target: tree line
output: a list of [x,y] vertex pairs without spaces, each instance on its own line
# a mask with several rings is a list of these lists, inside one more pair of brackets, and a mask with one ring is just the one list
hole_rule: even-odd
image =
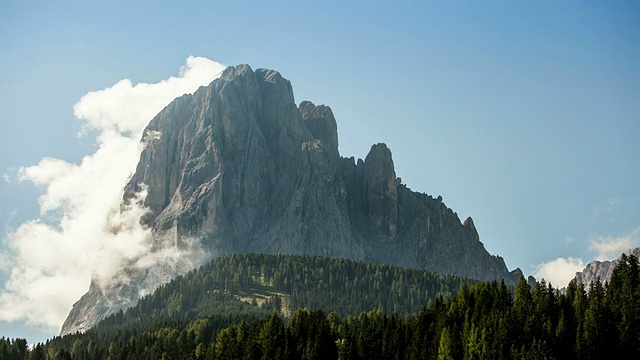
[[10,353],[20,357],[1,357],[9,359],[282,359],[587,359],[640,358],[640,266],[636,257],[623,255],[613,272],[611,280],[605,284],[597,281],[586,287],[573,280],[563,292],[542,281],[531,287],[523,277],[513,289],[500,282],[482,282],[470,285],[462,281],[456,295],[448,298],[439,295],[417,313],[401,315],[376,309],[353,315],[341,315],[336,312],[327,313],[322,310],[298,309],[287,319],[275,311],[266,316],[242,315],[217,315],[194,319],[171,320],[146,328],[100,330],[96,328],[85,333],[56,338],[29,351],[20,353],[27,343],[2,339],[0,343],[0,357]]
[[152,294],[140,300],[137,305],[122,313],[115,314],[99,323],[96,328],[100,331],[107,332],[123,329],[144,328],[163,321],[198,318],[221,314],[240,314],[267,317],[273,310],[286,315],[292,314],[297,308],[319,309],[345,316],[375,309],[401,315],[418,313],[422,306],[434,300],[437,294],[447,298],[454,295],[462,283],[472,283],[472,280],[448,275],[444,276],[423,270],[407,268],[375,263],[366,263],[338,258],[314,256],[294,256],[259,254],[234,254],[217,258],[200,268],[183,275],[160,287]]

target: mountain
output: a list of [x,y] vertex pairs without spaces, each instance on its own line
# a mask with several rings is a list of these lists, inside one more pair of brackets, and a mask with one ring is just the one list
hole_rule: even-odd
[[[610,281],[614,269],[619,262],[619,259],[609,261],[593,261],[587,264],[581,272],[577,272],[575,277],[578,283],[584,284],[588,286],[591,282],[595,282],[599,278],[602,283]],[[634,255],[636,258],[640,258],[640,248],[634,248],[636,249],[631,249],[624,253],[627,255]]]
[[[219,79],[189,95],[175,99],[150,122],[143,136],[145,147],[136,170],[125,190],[123,205],[133,202],[145,192],[144,205],[149,211],[140,221],[153,231],[153,252],[160,254],[167,248],[175,248],[192,255],[197,250],[205,254],[200,259],[234,253],[256,253],[320,255],[405,266],[481,280],[504,279],[513,285],[522,273],[519,268],[509,273],[502,258],[488,253],[481,242],[472,219],[461,222],[457,215],[443,203],[442,198],[411,191],[396,175],[391,152],[385,144],[374,144],[364,160],[341,157],[338,150],[337,123],[330,108],[306,101],[296,106],[291,84],[276,71],[264,69],[252,70],[247,64],[227,68]],[[145,267],[127,265],[108,283],[93,282],[88,292],[73,307],[62,329],[62,334],[88,329],[105,316],[132,305],[140,298],[198,261],[186,261],[179,266],[158,256],[159,264]]]

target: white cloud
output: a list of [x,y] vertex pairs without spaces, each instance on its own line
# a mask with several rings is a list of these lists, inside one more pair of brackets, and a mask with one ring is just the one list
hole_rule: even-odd
[[[148,122],[173,99],[183,94],[192,92],[219,76],[225,66],[204,58],[189,57],[178,75],[154,84],[140,83],[135,85],[129,80],[125,79],[106,89],[87,93],[74,106],[74,116],[84,121],[83,129],[96,130],[98,147],[95,153],[85,156],[79,164],[72,164],[58,159],[44,158],[36,165],[18,170],[18,178],[45,187],[45,194],[39,198],[41,216],[49,221],[37,219],[26,222],[9,235],[7,239],[11,254],[10,276],[0,294],[0,321],[25,320],[29,323],[43,326],[57,331],[73,305],[88,288],[91,278],[102,280],[111,278],[124,262],[134,260],[147,253],[149,246],[148,231],[139,226],[139,219],[144,210],[139,206],[145,195],[144,191],[140,194],[137,202],[122,211],[119,210],[124,187],[135,169],[140,153],[139,143]],[[167,253],[153,256],[172,258]],[[147,134],[152,137],[158,134]]]
[[6,183],[10,183],[11,182],[9,177],[8,173],[4,172],[2,177],[3,179]]
[[593,239],[591,241],[589,249],[594,252],[597,252],[596,260],[612,260],[617,258],[624,252],[630,249],[640,246],[640,227],[637,228],[629,234],[620,236],[597,236]]
[[584,270],[585,264],[582,259],[569,257],[569,258],[558,257],[554,260],[537,265],[533,272],[533,276],[539,281],[543,279],[557,288],[561,288],[566,287],[571,280],[575,277],[576,272]]
[[[141,83],[133,86],[131,80],[127,79],[121,80],[111,87],[103,90],[91,92],[82,97],[80,101],[74,105],[74,113],[77,118],[84,119],[86,127],[97,129],[104,133],[116,132],[123,134],[130,132],[140,135],[142,131],[152,117],[165,107],[171,100],[183,94],[195,91],[199,86],[208,84],[224,69],[223,65],[201,57],[189,57],[186,61],[186,65],[181,68],[179,76],[170,78],[154,84]],[[141,137],[136,137],[137,141]]]

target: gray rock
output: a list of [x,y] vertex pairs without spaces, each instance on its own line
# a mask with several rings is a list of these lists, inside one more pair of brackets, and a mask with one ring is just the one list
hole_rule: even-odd
[[300,113],[304,121],[306,126],[311,132],[315,138],[324,142],[328,148],[338,150],[338,141],[337,124],[331,109],[327,106],[322,105],[316,106],[309,101],[303,101],[299,107]]
[[[596,281],[599,278],[602,283],[608,282],[611,278],[611,276],[615,267],[618,263],[619,259],[609,261],[593,261],[586,265],[584,269],[581,272],[577,272],[575,278],[579,284],[581,283],[588,287],[591,283]],[[630,249],[624,253],[628,255],[633,255],[636,257],[640,257],[640,248],[633,249]]]
[[[151,210],[142,220],[158,237],[165,238],[172,233],[175,246],[180,246],[184,239],[198,239],[207,253],[213,256],[229,253],[254,252],[323,255],[421,268],[443,274],[450,274],[485,280],[502,279],[514,284],[522,273],[519,268],[509,273],[502,258],[490,255],[482,245],[471,217],[464,222],[438,198],[411,191],[396,176],[391,152],[385,144],[374,144],[364,161],[339,157],[336,121],[329,107],[305,102],[295,105],[291,84],[275,71],[262,69],[254,71],[247,65],[227,68],[219,79],[189,95],[176,99],[152,120],[145,132],[146,145],[135,173],[125,190],[126,202],[145,184],[148,194],[144,204]],[[136,303],[139,292],[136,288],[143,277],[131,269],[131,279],[124,290],[117,279],[100,293],[95,286],[75,305],[63,327],[62,334],[87,329],[104,316]],[[159,242],[153,250],[159,251],[166,242]]]

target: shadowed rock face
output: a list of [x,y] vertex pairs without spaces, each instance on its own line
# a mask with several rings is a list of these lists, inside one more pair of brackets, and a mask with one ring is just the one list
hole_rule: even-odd
[[[517,269],[510,273],[500,257],[490,255],[481,243],[471,217],[464,222],[438,198],[411,191],[396,176],[391,152],[384,143],[373,145],[365,160],[339,157],[336,121],[330,108],[305,101],[296,107],[291,84],[277,72],[264,69],[253,70],[247,65],[227,68],[221,77],[192,94],[177,98],[152,120],[145,133],[146,145],[135,173],[125,191],[125,202],[145,185],[148,193],[145,204],[151,211],[141,220],[163,239],[172,234],[177,247],[183,238],[197,238],[209,254],[216,256],[227,253],[248,252],[325,255],[422,268],[443,274],[452,274],[478,279],[503,279],[513,284],[522,273]],[[90,317],[86,313],[102,311],[94,304],[117,296],[93,287],[74,307],[62,330],[62,334],[87,329],[103,316],[118,310],[115,305],[106,313]],[[136,297],[126,296],[121,308],[136,302]]]

